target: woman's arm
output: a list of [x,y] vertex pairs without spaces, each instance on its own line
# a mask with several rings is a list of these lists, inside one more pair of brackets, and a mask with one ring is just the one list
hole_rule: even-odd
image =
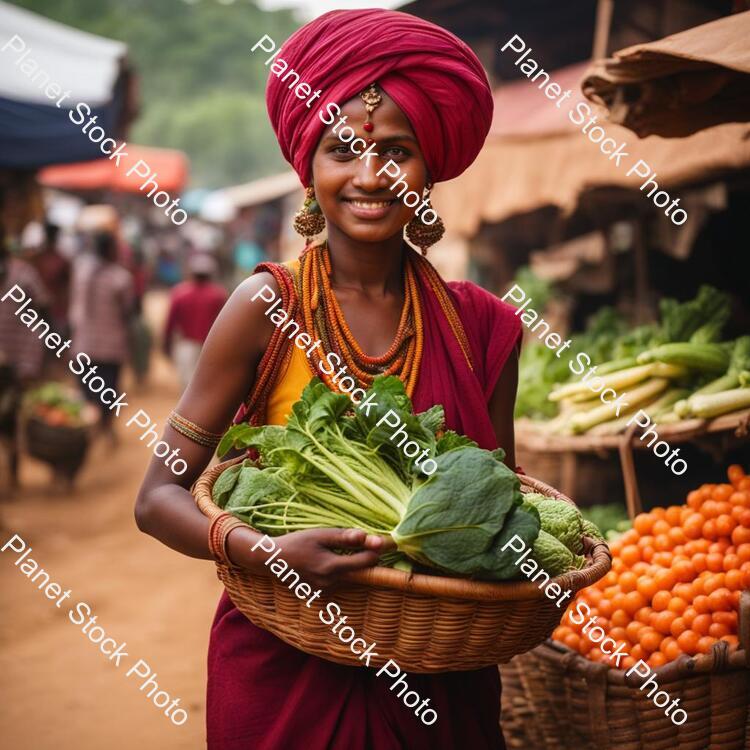
[[518,347],[513,347],[496,384],[488,405],[490,416],[498,442],[499,446],[505,450],[505,457],[504,462],[512,469],[516,468],[515,455],[514,432],[514,411],[518,381]]
[[[278,294],[278,288],[271,274],[261,272],[245,280],[233,293],[214,324],[204,345],[194,376],[177,404],[176,411],[210,432],[221,433],[228,427],[239,405],[251,390],[256,369],[273,331],[273,324],[264,314],[265,304],[250,299],[266,284]],[[179,448],[179,456],[188,464],[186,472],[177,478],[161,458],[153,457],[137,497],[135,516],[138,527],[174,549],[192,557],[210,559],[211,555],[208,545],[208,520],[197,507],[189,489],[212,458],[213,450],[198,445],[167,425],[162,436],[172,450]],[[381,548],[382,540],[357,531],[313,530],[286,535],[278,540],[284,551],[284,558],[300,570],[307,570],[310,583],[330,583],[340,572],[376,564],[378,557],[374,551]],[[228,538],[228,555],[235,564],[258,569],[263,564],[262,552],[251,553],[251,547],[261,536],[245,526],[232,531]],[[329,547],[365,547],[365,551],[344,557],[330,551]]]

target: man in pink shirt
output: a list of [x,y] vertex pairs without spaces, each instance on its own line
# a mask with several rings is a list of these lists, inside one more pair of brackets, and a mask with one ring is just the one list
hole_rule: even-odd
[[192,256],[187,264],[192,278],[173,287],[164,335],[164,349],[166,354],[172,358],[184,389],[190,381],[204,342],[212,325],[228,297],[226,290],[220,285],[211,280],[216,270],[216,264],[212,256],[204,253],[199,253]]

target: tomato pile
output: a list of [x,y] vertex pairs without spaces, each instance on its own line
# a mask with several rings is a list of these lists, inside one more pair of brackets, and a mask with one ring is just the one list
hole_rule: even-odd
[[594,661],[612,663],[583,630],[589,619],[577,626],[570,617],[579,601],[585,602],[606,634],[618,643],[623,642],[628,656],[620,661],[620,668],[629,669],[641,658],[654,669],[683,655],[706,654],[719,639],[737,646],[739,600],[742,591],[750,588],[750,478],[738,464],[728,468],[729,484],[706,484],[688,494],[686,505],[654,509],[635,518],[632,528],[610,545],[613,556],[612,570],[594,585],[581,591],[553,635],[554,639]]

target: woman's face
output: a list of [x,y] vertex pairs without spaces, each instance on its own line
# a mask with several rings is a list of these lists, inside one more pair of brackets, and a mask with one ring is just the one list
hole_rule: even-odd
[[[399,177],[392,177],[384,172],[376,174],[390,160],[397,164],[410,190],[421,196],[428,180],[426,167],[418,144],[407,117],[381,89],[382,101],[369,118],[375,127],[372,132],[365,131],[363,125],[367,119],[364,104],[359,96],[348,101],[334,123],[325,130],[313,157],[312,170],[315,194],[330,231],[333,227],[356,241],[378,243],[398,234],[413,216],[419,205],[409,208],[398,195],[402,188],[402,182],[392,192],[389,188]],[[374,156],[359,158],[337,134],[348,125],[355,131],[355,137],[367,141],[369,137],[374,140]],[[359,141],[353,140],[352,144],[357,152],[367,150]],[[339,125],[339,117],[347,116],[346,122]],[[350,137],[351,131],[344,130],[345,137]],[[390,165],[389,170],[393,175],[396,170]]]

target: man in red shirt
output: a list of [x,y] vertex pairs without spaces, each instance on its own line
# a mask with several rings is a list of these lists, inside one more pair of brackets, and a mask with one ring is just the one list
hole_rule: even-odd
[[184,389],[190,381],[204,342],[211,327],[228,297],[226,290],[220,285],[211,280],[216,270],[216,263],[212,256],[205,253],[199,253],[192,256],[187,263],[192,278],[177,285],[172,290],[164,337],[164,350],[173,360]]

